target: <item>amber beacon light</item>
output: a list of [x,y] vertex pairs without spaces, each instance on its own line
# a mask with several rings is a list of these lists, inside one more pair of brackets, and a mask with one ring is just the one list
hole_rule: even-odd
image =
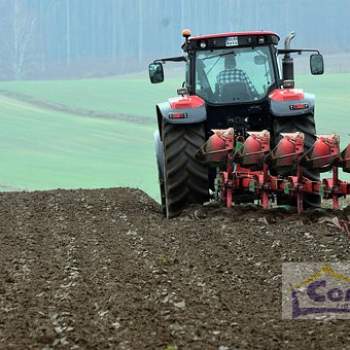
[[188,38],[192,35],[190,34],[192,34],[190,29],[183,29],[182,32],[182,36],[187,39]]

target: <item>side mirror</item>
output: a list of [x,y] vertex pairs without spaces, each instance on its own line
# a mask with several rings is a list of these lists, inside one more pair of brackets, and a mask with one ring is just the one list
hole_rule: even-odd
[[156,63],[151,63],[149,66],[149,74],[150,80],[152,84],[160,83],[164,81],[164,71],[162,63],[158,62]]
[[324,72],[324,65],[323,56],[320,54],[312,54],[310,57],[310,64],[311,74],[314,75],[322,75]]

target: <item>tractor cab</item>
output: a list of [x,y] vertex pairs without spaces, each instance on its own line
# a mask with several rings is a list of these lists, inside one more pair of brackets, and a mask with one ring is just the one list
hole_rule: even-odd
[[247,32],[245,33],[228,33],[195,37],[187,39],[183,47],[184,51],[188,53],[189,72],[186,85],[189,93],[199,96],[206,102],[207,107],[208,129],[233,127],[236,131],[243,135],[248,129],[257,129],[261,130],[267,128],[270,122],[268,117],[269,107],[267,99],[268,95],[281,84],[277,62],[276,47],[280,38],[272,32]]
[[197,36],[186,41],[183,48],[188,53],[190,61],[190,72],[194,72],[188,78],[187,86],[191,92],[203,98],[207,103],[221,105],[244,103],[255,103],[265,98],[271,90],[279,86],[279,76],[276,58],[276,46],[280,38],[275,34],[267,32],[259,33],[228,33],[209,36]]

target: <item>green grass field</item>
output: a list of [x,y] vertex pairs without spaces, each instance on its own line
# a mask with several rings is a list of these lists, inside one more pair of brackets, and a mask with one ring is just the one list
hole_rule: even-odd
[[4,189],[31,189],[72,188],[85,188],[130,186],[142,188],[153,196],[157,195],[156,188],[152,133],[154,127],[140,126],[123,122],[117,122],[109,120],[82,117],[44,110],[8,98],[0,97],[1,118],[0,139],[1,158],[0,179],[0,186]]
[[172,78],[167,80],[166,83],[153,85],[148,81],[148,77],[142,74],[130,77],[123,77],[115,79],[103,79],[56,81],[42,81],[12,82],[0,83],[0,89],[32,96],[38,99],[54,102],[66,105],[71,107],[110,113],[122,113],[144,117],[154,116],[155,104],[162,101],[175,94],[176,96],[176,89],[181,85],[181,79]]
[[[0,174],[0,189],[9,189],[93,188],[122,186],[139,187],[154,197],[158,198],[158,193],[152,134],[156,125],[140,125],[123,121],[83,117],[44,109],[8,97],[0,96],[1,123],[0,134],[1,163]],[[0,82],[0,89],[31,96],[38,100],[60,103],[68,107],[105,112],[121,113],[148,118],[154,118],[154,105],[174,95],[182,80],[171,77],[165,84],[151,85],[143,74],[127,77],[93,80],[20,82]],[[317,116],[318,133],[339,133],[344,143],[350,141],[348,115],[350,108],[350,74],[330,74],[319,77],[303,76],[297,77],[297,85],[317,95]]]
[[[117,78],[113,79],[53,81],[0,82],[0,89],[29,95],[41,100],[60,103],[71,107],[106,112],[123,113],[138,116],[150,117],[154,115],[154,105],[176,94],[176,90],[182,81],[172,77],[163,84],[151,85],[148,80],[146,75],[137,75],[132,77]],[[297,77],[297,86],[303,87],[304,90],[314,93],[317,99],[317,119],[320,132],[329,132],[329,127],[335,127],[334,131],[342,132],[345,128],[343,123],[350,106],[350,73],[346,74],[330,74],[318,77],[307,75]]]

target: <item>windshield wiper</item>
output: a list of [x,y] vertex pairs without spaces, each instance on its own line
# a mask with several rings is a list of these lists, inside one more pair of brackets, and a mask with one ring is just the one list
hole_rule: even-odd
[[203,61],[209,59],[216,58],[218,58],[217,59],[206,73],[207,77],[210,73],[215,67],[220,60],[220,58],[224,56],[234,54],[235,52],[233,51],[229,51],[231,52],[227,52],[216,55],[206,57],[200,60]]
[[201,59],[203,61],[208,59],[217,58],[215,57],[220,57],[232,54],[236,53],[234,52],[236,51],[232,51],[228,52],[215,55],[205,57]]

